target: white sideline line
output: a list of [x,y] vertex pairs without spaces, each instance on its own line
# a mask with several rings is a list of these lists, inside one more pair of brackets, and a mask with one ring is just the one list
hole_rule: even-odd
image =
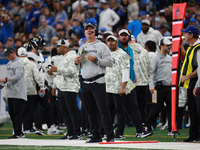
[[27,145],[42,146],[75,146],[80,147],[78,146],[85,147],[112,147],[131,148],[150,149],[167,149],[186,150],[190,149],[195,150],[199,150],[200,144],[198,143],[188,143],[170,142],[151,143],[131,144],[104,144],[92,143],[86,144],[85,142],[87,141],[83,140],[45,140],[27,139],[6,139],[4,140],[0,140],[0,145],[24,145],[29,146]]

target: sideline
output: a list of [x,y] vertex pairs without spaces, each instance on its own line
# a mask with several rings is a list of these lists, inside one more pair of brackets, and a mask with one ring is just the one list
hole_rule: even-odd
[[[134,143],[128,144],[106,144],[90,143],[86,143],[85,144],[86,140],[45,140],[27,139],[2,139],[4,140],[0,140],[0,145],[21,145],[32,146],[30,145],[39,146],[69,146],[92,147],[110,147],[117,148],[115,147],[122,148],[127,148],[154,149],[163,149],[184,150],[188,150],[190,149],[195,150],[199,150],[200,144],[200,143],[191,143],[173,142],[168,142],[150,143],[142,143],[132,144]],[[115,142],[119,142],[121,141],[117,141]]]

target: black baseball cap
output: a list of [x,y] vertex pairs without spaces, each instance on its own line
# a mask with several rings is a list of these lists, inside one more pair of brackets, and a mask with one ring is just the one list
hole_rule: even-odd
[[10,47],[6,47],[4,50],[3,56],[5,56],[5,57],[9,55],[10,54],[15,51],[15,48],[11,46]]

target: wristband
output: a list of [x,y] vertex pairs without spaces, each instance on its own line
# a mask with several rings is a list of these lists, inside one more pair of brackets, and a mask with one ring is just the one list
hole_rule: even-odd
[[95,65],[96,63],[97,65],[98,59],[97,57],[94,61]]

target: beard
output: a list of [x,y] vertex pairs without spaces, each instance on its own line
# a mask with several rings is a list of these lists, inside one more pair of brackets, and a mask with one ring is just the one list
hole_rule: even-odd
[[143,33],[146,34],[148,32],[149,28],[147,29],[142,29]]
[[127,46],[128,45],[128,41],[122,41],[119,43],[123,46]]

